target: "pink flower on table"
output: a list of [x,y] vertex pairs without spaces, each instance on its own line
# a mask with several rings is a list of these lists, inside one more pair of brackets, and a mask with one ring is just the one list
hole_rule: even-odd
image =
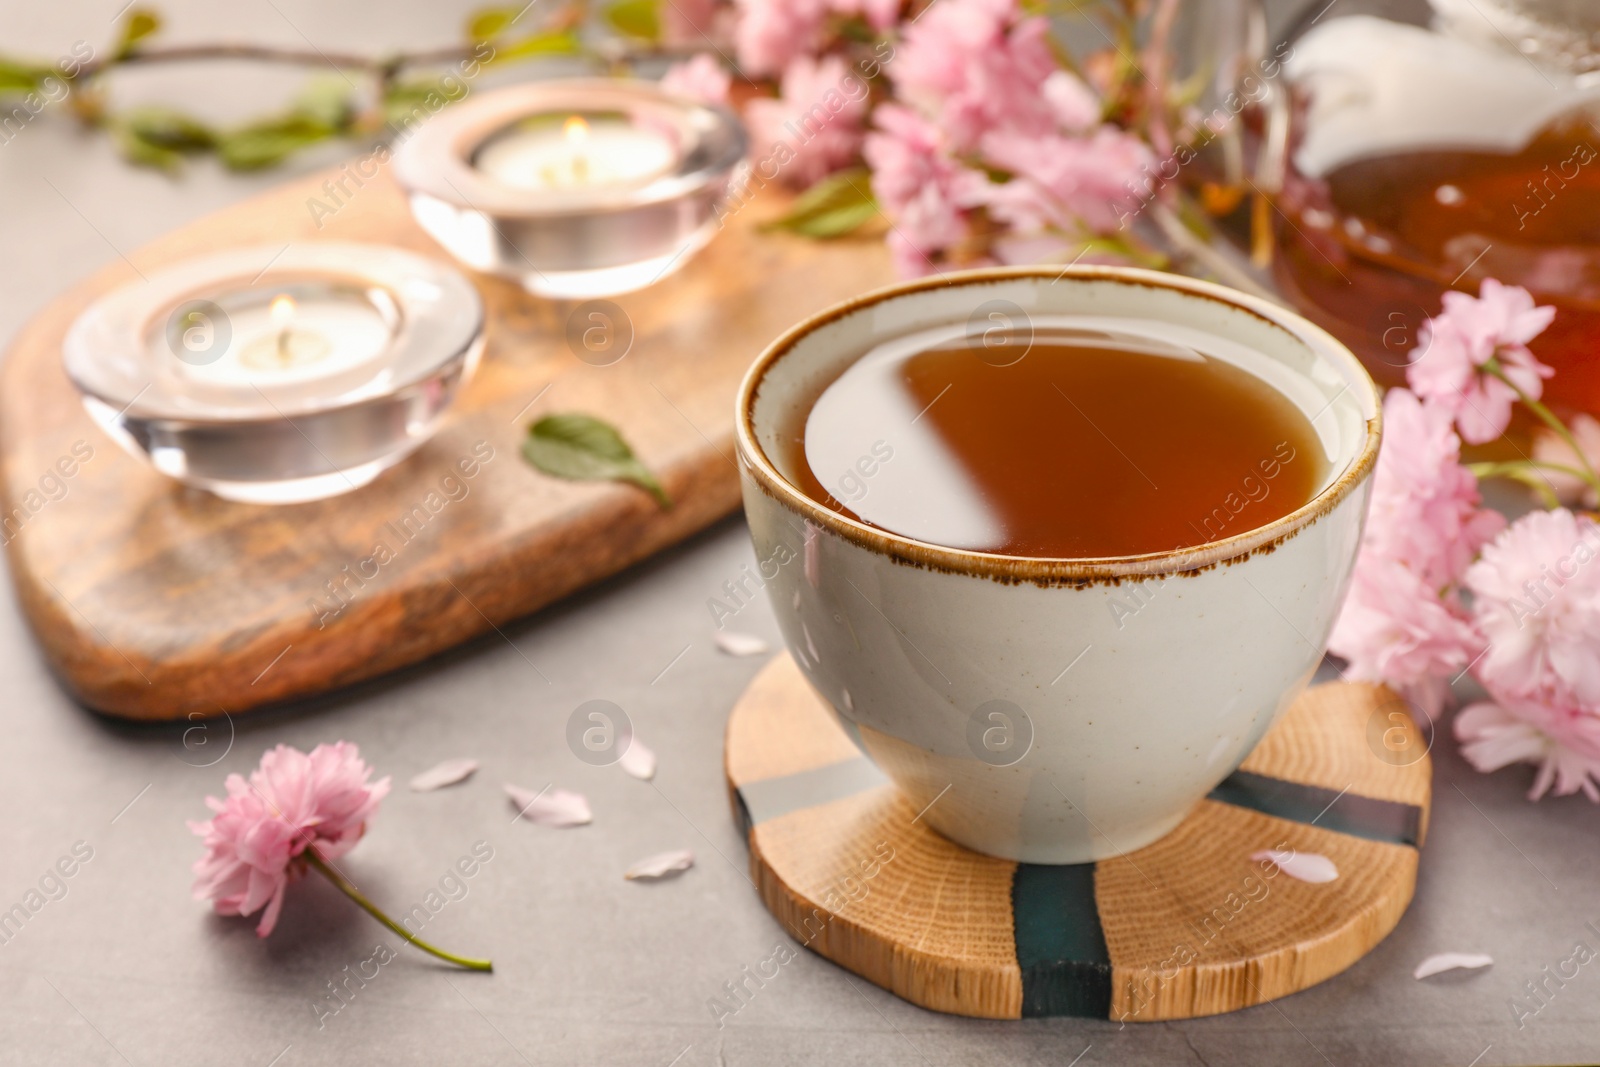
[[1383,400],[1384,439],[1374,476],[1369,516],[1363,540],[1363,560],[1370,556],[1401,561],[1431,587],[1442,588],[1455,583],[1481,547],[1502,530],[1506,520],[1497,512],[1483,508],[1476,478],[1459,461],[1460,441],[1452,427],[1451,411],[1433,402],[1424,403],[1405,389],[1392,389]]
[[[1557,434],[1543,427],[1535,434],[1531,457],[1536,461],[1582,470],[1586,461],[1591,468],[1600,469],[1600,421],[1583,412],[1565,420],[1582,456]],[[1571,504],[1580,503],[1590,508],[1600,507],[1600,495],[1582,479],[1574,475],[1547,469],[1537,469],[1536,473],[1545,479],[1563,502]]]
[[[1022,17],[1017,0],[938,0],[907,28],[903,42],[887,70],[901,99],[933,118],[949,137],[954,152],[973,150],[984,133],[1007,128],[1037,135],[1053,131],[1067,119],[1083,120],[1082,94],[1074,92],[1048,46],[1048,24],[1043,17]],[[1051,92],[1044,87],[1054,73]]]
[[796,186],[808,186],[855,160],[861,150],[869,91],[865,82],[836,55],[816,59],[804,55],[789,63],[782,78],[780,98],[755,98],[746,105],[745,116],[751,132],[755,158],[774,160],[785,179]]
[[744,74],[753,77],[764,77],[778,74],[797,58],[813,52],[819,42],[828,11],[826,0],[737,0],[737,17],[734,32],[734,40],[738,64]]
[[1387,683],[1409,699],[1431,719],[1437,717],[1448,697],[1450,677],[1466,668],[1483,643],[1468,620],[1409,568],[1393,560],[1377,558],[1358,562],[1347,599],[1329,640],[1330,651],[1350,662],[1345,675],[1354,680]]
[[[1549,326],[1556,312],[1553,307],[1536,307],[1527,290],[1485,278],[1478,298],[1454,291],[1444,294],[1442,314],[1425,323],[1420,335],[1419,351],[1407,371],[1408,384],[1419,396],[1450,409],[1463,438],[1470,443],[1484,443],[1504,434],[1518,390],[1534,400],[1542,394],[1542,381],[1555,373],[1536,359],[1526,345]],[[1484,368],[1492,361],[1516,389]]]
[[360,759],[357,746],[342,742],[317,746],[309,755],[282,744],[266,753],[248,781],[235,773],[226,778],[227,799],[206,798],[215,815],[209,821],[189,821],[189,828],[204,839],[206,855],[195,864],[194,898],[212,900],[217,914],[247,916],[264,908],[256,933],[265,938],[277,923],[288,881],[304,871],[303,853],[311,847],[324,859],[336,859],[350,850],[361,837],[367,820],[390,789],[390,778],[368,783],[372,770]]
[[1600,714],[1600,561],[1600,525],[1563,509],[1531,512],[1510,525],[1466,572],[1465,583],[1474,596],[1473,618],[1490,643],[1474,673],[1493,692],[1553,706],[1583,708]]
[[1052,229],[1075,235],[1084,230],[1101,235],[1115,233],[1148,196],[1152,153],[1140,139],[1110,126],[1101,126],[1088,136],[1036,135],[1013,130],[998,131],[983,136],[980,147],[986,161],[1014,174],[1012,181],[987,184],[982,195],[994,218],[1024,233]]
[[1454,720],[1454,731],[1466,759],[1479,771],[1487,774],[1515,763],[1533,763],[1539,767],[1528,798],[1536,801],[1553,787],[1558,796],[1582,791],[1591,801],[1600,802],[1596,779],[1600,779],[1600,718],[1580,709],[1509,700],[1500,702],[1480,702],[1464,708]]
[[965,240],[970,234],[969,213],[986,178],[950,157],[943,133],[935,125],[907,107],[888,103],[875,110],[877,129],[866,137],[862,152],[872,171],[872,184],[877,201],[893,225],[887,242],[901,275],[920,276],[937,270],[935,257]]
[[671,65],[660,80],[660,87],[667,92],[709,105],[727,105],[731,78],[728,71],[709,53],[699,53],[688,60]]

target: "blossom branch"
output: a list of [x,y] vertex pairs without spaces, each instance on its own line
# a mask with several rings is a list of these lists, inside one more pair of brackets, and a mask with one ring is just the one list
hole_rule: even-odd
[[1600,477],[1568,427],[1546,406],[1539,400],[1531,396],[1508,376],[1496,358],[1491,357],[1483,366],[1484,371],[1500,380],[1513,390],[1519,400],[1555,433],[1573,452],[1583,469],[1568,471],[1581,478],[1592,488],[1600,493]]

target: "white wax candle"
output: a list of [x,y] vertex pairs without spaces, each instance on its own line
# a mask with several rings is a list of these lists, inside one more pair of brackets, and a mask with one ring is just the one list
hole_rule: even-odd
[[374,306],[356,294],[335,290],[294,299],[283,294],[268,302],[245,306],[226,313],[226,325],[198,316],[175,339],[183,351],[174,353],[164,332],[150,342],[160,349],[156,358],[176,359],[178,373],[199,383],[248,389],[300,385],[340,374],[378,358],[392,345],[392,328]]
[[675,162],[676,148],[665,135],[622,121],[604,121],[591,124],[575,116],[560,126],[548,124],[512,130],[489,141],[478,152],[474,164],[485,174],[510,188],[534,190],[598,188],[636,184],[666,171]]

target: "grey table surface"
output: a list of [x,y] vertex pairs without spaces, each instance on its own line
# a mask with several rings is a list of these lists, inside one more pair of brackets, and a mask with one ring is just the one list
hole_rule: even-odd
[[[1583,967],[1519,1025],[1510,1005],[1582,943],[1600,950],[1596,809],[1582,797],[1526,802],[1527,769],[1478,776],[1443,742],[1437,746],[1436,804],[1416,898],[1396,932],[1345,974],[1280,1002],[1206,1020],[1121,1026],[1089,1020],[972,1021],[922,1011],[806,952],[720,1027],[707,1002],[787,937],[757,900],[726,805],[720,742],[727,711],[762,662],[719,654],[705,600],[754,557],[737,518],[534,618],[415,668],[352,691],[214,726],[203,736],[108,722],[76,706],[51,678],[10,595],[0,596],[0,828],[0,910],[9,910],[79,841],[94,854],[0,951],[0,1064],[370,1064],[757,1064],[1511,1064],[1591,1062],[1600,1054],[1600,968]],[[430,795],[396,790],[347,864],[371,896],[402,911],[421,901],[479,840],[494,856],[428,925],[427,935],[462,952],[493,955],[493,976],[456,972],[408,949],[315,877],[293,886],[277,932],[259,941],[249,921],[219,919],[190,897],[190,866],[200,851],[184,820],[204,817],[202,798],[279,742],[305,747],[345,737],[398,783],[445,756],[477,756],[485,766],[470,784]],[[10,337],[37,307],[77,278],[169,229],[338,157],[318,154],[271,174],[238,178],[202,164],[175,180],[124,166],[104,140],[47,114],[0,147],[0,339]],[[378,50],[455,39],[465,4],[409,1],[383,7],[304,0],[183,1],[165,6],[175,39],[236,38]],[[301,75],[260,67],[203,67],[120,77],[120,100],[181,100],[215,118],[250,116],[299,85]],[[568,713],[595,696],[620,703],[661,758],[652,783],[579,763],[562,740]],[[5,2],[5,49],[55,56],[82,39],[102,48],[121,0],[50,4]],[[557,783],[587,793],[597,814],[591,827],[559,832],[513,822],[499,783]],[[690,847],[700,860],[683,878],[653,886],[624,882],[621,871],[646,853]],[[384,944],[399,950],[337,1015],[317,1010],[326,988]],[[1497,962],[1485,972],[1418,983],[1410,971],[1427,954],[1450,950],[1488,952]],[[778,644],[772,616],[757,603],[735,625]]]

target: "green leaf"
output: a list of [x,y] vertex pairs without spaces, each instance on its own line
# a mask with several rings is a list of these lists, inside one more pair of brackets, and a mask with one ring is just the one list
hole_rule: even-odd
[[660,36],[660,23],[656,0],[618,0],[605,9],[604,16],[610,25],[625,36],[655,42]]
[[158,31],[162,23],[159,15],[149,8],[133,8],[122,25],[120,39],[115,49],[115,55],[119,58],[126,57],[134,51],[140,41]]
[[496,46],[496,52],[491,62],[498,64],[510,60],[546,55],[575,54],[581,51],[581,42],[576,33],[570,30],[561,30],[538,33],[509,44]]
[[447,104],[460,100],[466,95],[464,87],[458,82],[453,92],[441,79],[424,78],[391,85],[385,96],[383,106],[386,120],[389,124],[398,126],[418,118],[416,112],[420,109],[426,115],[434,114]]
[[276,165],[297,151],[331,137],[335,131],[304,114],[292,113],[278,118],[263,120],[224,134],[217,139],[216,147],[219,158],[227,168],[240,171],[262,169]]
[[173,175],[181,168],[183,157],[181,153],[146,139],[124,124],[117,129],[116,138],[121,155],[128,163],[160,170]]
[[44,76],[51,74],[49,70],[13,60],[0,58],[0,93],[16,92],[25,93],[37,90]]
[[852,168],[829,176],[819,181],[797,197],[787,214],[766,224],[765,228],[786,230],[806,236],[823,239],[838,237],[851,233],[878,215],[878,206],[871,193],[869,172],[864,168]]
[[149,146],[171,152],[182,153],[202,152],[214,147],[216,140],[215,134],[199,120],[174,109],[158,106],[146,106],[130,110],[118,118],[126,134]]
[[514,7],[489,7],[475,10],[469,15],[467,25],[467,37],[474,42],[491,40],[507,30],[517,17],[521,9]]
[[294,111],[331,130],[343,130],[349,126],[355,113],[349,97],[349,85],[341,78],[330,77],[314,79],[305,87],[295,101]]
[[663,509],[671,507],[671,501],[654,476],[636,456],[617,430],[599,419],[579,413],[547,415],[531,425],[522,449],[524,458],[539,470],[556,477],[576,481],[609,480],[630,482],[649,491]]

